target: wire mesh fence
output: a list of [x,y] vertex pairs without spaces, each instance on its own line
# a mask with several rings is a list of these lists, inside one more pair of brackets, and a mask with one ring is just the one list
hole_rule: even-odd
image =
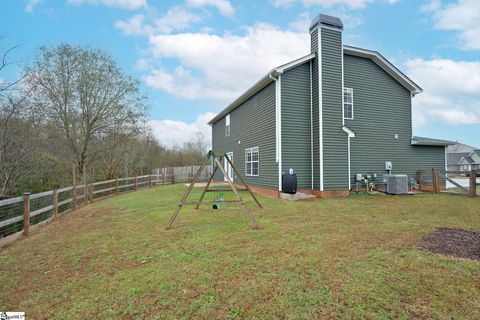
[[[23,196],[2,200],[0,200],[0,247],[10,242],[8,241],[1,241],[10,239],[15,235],[23,234],[28,235],[29,227],[41,224],[49,221],[69,211],[74,210],[92,201],[118,194],[156,186],[166,185],[174,183],[186,183],[191,182],[195,174],[199,170],[200,166],[189,166],[187,167],[181,167],[156,169],[149,175],[119,178],[91,183],[65,187],[60,189],[47,191],[33,194],[26,194]],[[199,181],[207,181],[211,173],[211,168],[206,168],[200,175]]]

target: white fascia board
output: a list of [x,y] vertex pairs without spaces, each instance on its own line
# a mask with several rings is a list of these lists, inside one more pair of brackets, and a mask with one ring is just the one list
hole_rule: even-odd
[[315,58],[315,54],[313,53],[290,62],[286,64],[280,66],[273,69],[265,75],[258,81],[217,115],[211,120],[207,123],[210,125],[214,124],[216,122],[232,111],[269,84],[273,81],[272,77],[276,78],[284,72],[292,68],[311,60]]
[[385,71],[410,91],[414,95],[423,92],[423,89],[410,79],[391,63],[379,53],[375,51],[344,45],[343,47],[344,53],[355,56],[357,56],[371,59],[374,62]]

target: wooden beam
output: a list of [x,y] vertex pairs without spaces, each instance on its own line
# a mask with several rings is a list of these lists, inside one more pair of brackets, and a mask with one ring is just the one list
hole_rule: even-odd
[[[241,201],[241,204],[244,209],[245,212],[252,223],[254,228],[258,228],[259,227],[254,217],[246,205],[242,198],[240,194],[237,190],[235,186],[227,173],[224,169],[218,158],[215,158],[215,161],[226,178],[228,183],[229,183],[238,199]],[[227,159],[229,158],[227,157],[223,157]]]
[[24,236],[28,236],[29,235],[30,217],[30,193],[24,193],[23,198],[23,206],[24,210],[23,211],[23,234]]
[[253,193],[248,185],[244,179],[233,164],[230,160],[228,156],[225,156],[225,158],[232,167],[238,177],[242,182],[254,200],[259,208],[262,208],[261,204]]
[[53,193],[53,220],[56,220],[58,215],[58,190],[54,190]]
[[473,170],[470,171],[469,180],[469,195],[473,197],[477,196],[476,195],[476,177],[477,171],[473,169]]
[[447,182],[448,181],[463,191],[463,193],[468,194],[469,192],[470,191],[452,179],[448,177],[446,177]]

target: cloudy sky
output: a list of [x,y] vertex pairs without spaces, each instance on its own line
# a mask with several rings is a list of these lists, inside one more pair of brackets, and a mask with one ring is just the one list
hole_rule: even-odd
[[[171,145],[184,142],[198,132],[211,135],[206,122],[274,66],[307,54],[309,50],[308,26],[312,18],[320,12],[341,17],[345,25],[344,43],[379,51],[421,86],[425,92],[414,98],[414,134],[424,136],[456,140],[480,147],[480,0],[427,0],[423,1],[401,0],[272,0],[268,1],[200,0],[167,1],[142,0],[1,0],[0,5],[0,31],[5,37],[0,44],[3,48],[21,43],[16,53],[19,62],[30,60],[39,46],[66,42],[99,48],[111,54],[125,71],[141,81],[143,91],[148,95],[151,108],[151,126],[162,143]],[[13,77],[19,70],[11,70],[4,77]]]

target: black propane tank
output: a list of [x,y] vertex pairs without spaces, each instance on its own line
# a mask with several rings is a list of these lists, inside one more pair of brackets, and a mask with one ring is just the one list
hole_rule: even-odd
[[283,173],[282,178],[282,191],[283,193],[294,194],[297,192],[297,177],[296,173],[294,173],[292,168],[290,168],[288,173]]

